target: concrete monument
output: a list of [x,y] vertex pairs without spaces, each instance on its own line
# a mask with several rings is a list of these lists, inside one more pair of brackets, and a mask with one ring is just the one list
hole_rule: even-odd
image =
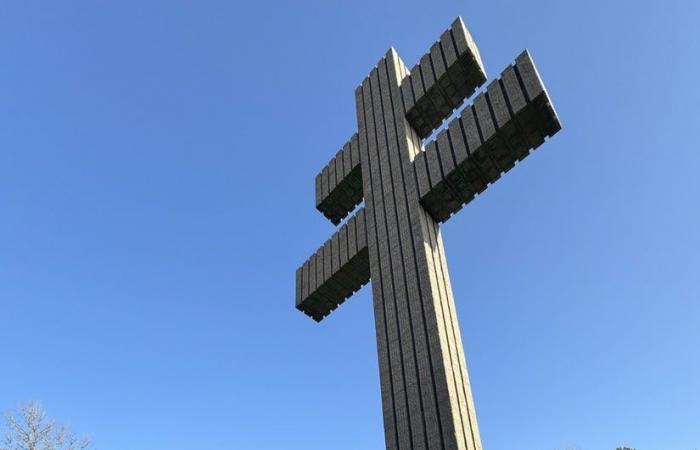
[[392,47],[355,90],[357,130],[316,177],[316,207],[336,226],[364,200],[364,204],[296,272],[296,308],[319,322],[371,279],[386,443],[387,449],[482,449],[446,260],[439,226],[560,129],[560,122],[529,53],[525,51],[455,116],[453,112],[487,80],[477,46],[459,17],[410,71]]

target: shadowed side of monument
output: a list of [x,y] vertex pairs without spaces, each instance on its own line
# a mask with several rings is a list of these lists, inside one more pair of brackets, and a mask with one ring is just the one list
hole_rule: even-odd
[[486,90],[478,95],[471,105],[463,109],[459,117],[455,118],[416,158],[415,167],[418,175],[421,203],[436,221],[443,222],[492,184],[527,156],[561,128],[556,112],[529,53],[525,50],[516,60],[515,64],[507,67],[498,79],[492,81]]
[[296,307],[314,320],[319,321],[331,312],[368,282],[370,278],[364,209],[362,209],[350,219],[296,271]]
[[358,137],[356,132],[336,155],[322,170],[316,177],[316,208],[336,226],[362,201],[363,196],[362,185],[362,176],[359,157],[359,148]]

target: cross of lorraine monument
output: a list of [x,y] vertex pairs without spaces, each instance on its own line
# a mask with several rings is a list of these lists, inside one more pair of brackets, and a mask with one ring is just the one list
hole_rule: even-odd
[[509,66],[429,143],[422,142],[487,80],[479,52],[462,19],[458,18],[410,71],[392,47],[355,90],[358,128],[351,138],[316,177],[316,207],[336,226],[364,200],[364,205],[296,271],[296,307],[318,322],[371,279],[380,375],[386,449],[461,449],[478,450],[482,448],[452,290],[439,226],[493,183],[561,128],[556,113],[529,53],[525,51]]

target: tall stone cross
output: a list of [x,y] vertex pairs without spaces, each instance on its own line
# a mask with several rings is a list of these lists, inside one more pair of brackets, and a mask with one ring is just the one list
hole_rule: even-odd
[[454,214],[560,129],[559,120],[528,51],[524,52],[479,94],[428,143],[424,141],[487,79],[477,46],[459,17],[410,71],[392,47],[355,90],[358,130],[316,177],[316,207],[336,226],[364,200],[364,204],[296,271],[296,307],[318,322],[371,279],[378,351],[386,448],[391,449],[482,449],[439,223]]

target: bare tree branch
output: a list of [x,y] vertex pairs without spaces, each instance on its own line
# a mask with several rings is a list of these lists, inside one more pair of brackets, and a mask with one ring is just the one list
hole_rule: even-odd
[[88,450],[92,448],[89,439],[77,436],[69,429],[53,420],[48,419],[42,406],[35,401],[21,406],[16,412],[8,412],[5,416],[5,428],[4,437],[0,446],[0,450]]

